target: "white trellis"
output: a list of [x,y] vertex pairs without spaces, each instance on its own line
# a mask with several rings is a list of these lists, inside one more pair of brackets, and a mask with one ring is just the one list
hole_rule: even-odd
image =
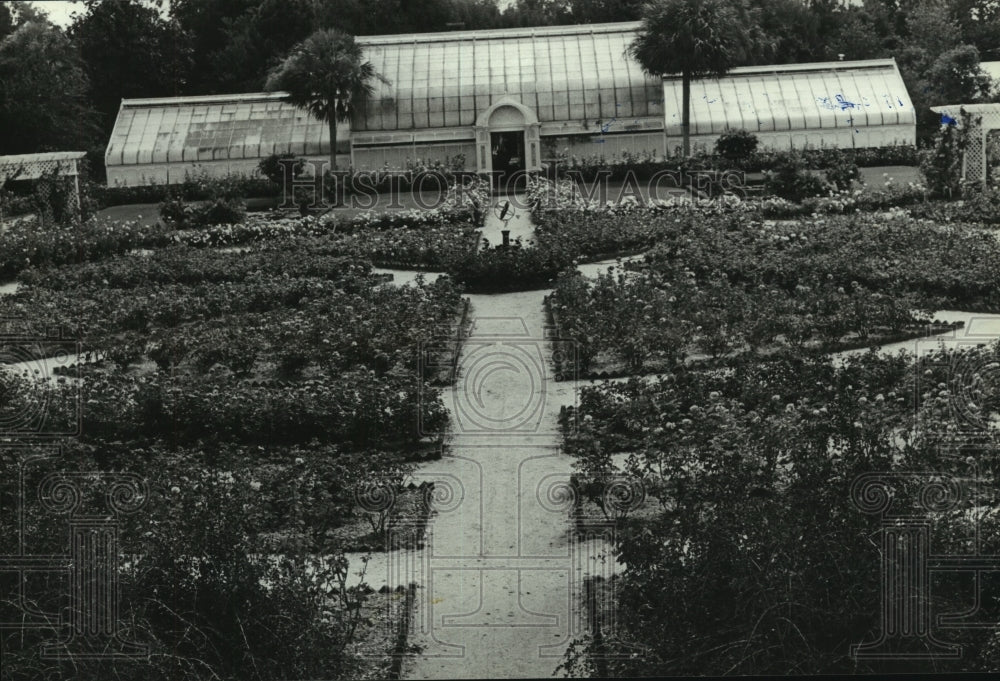
[[985,183],[987,179],[987,165],[988,161],[987,144],[989,133],[1000,129],[1000,104],[964,104],[931,107],[932,111],[950,117],[958,127],[962,125],[963,114],[969,114],[977,123],[977,128],[967,135],[963,154],[962,177],[964,181]]
[[56,170],[61,178],[72,178],[75,201],[77,212],[81,211],[79,184],[79,163],[85,156],[85,152],[50,152],[46,153],[0,156],[0,190],[8,181],[23,180],[38,180],[46,174]]

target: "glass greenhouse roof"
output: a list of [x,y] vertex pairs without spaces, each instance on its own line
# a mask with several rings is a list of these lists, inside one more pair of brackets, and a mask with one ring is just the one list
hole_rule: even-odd
[[[738,67],[720,79],[707,79],[691,82],[691,135],[719,134],[727,128],[744,129],[752,132],[831,128],[856,128],[915,124],[915,112],[894,59],[845,62],[830,62],[774,66]],[[666,131],[668,136],[681,136],[682,82],[678,75],[664,80]]]
[[662,91],[659,79],[644,74],[640,66],[625,53],[639,26],[637,22],[623,23],[367,37],[357,38],[376,71],[391,81],[387,84],[376,82],[374,95],[356,115],[351,128],[356,131],[398,130],[474,126],[477,116],[503,96],[513,97],[535,111],[540,122],[662,116]]
[[106,153],[107,165],[128,165],[169,162],[192,162],[265,157],[272,154],[325,155],[329,153],[329,133],[327,125],[286,101],[284,93],[256,93],[235,95],[123,100]]

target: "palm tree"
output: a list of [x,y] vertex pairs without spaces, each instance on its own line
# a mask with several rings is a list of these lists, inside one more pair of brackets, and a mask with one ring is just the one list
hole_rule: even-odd
[[373,94],[372,81],[376,79],[388,83],[364,57],[362,50],[352,36],[336,29],[318,30],[293,48],[289,55],[271,71],[264,88],[269,91],[283,90],[289,92],[289,100],[298,107],[306,109],[317,118],[328,123],[330,134],[330,168],[336,170],[337,124],[349,120],[355,103],[363,101]]
[[721,77],[732,67],[749,58],[755,46],[753,35],[756,29],[754,18],[742,0],[654,0],[644,7],[642,25],[628,52],[649,74],[660,77],[680,73],[682,77],[682,120],[683,152],[686,157],[690,155],[690,89],[692,80],[708,77]]

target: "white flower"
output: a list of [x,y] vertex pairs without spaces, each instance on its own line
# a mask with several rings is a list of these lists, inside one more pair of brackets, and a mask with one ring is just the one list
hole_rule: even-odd
[[173,486],[170,488],[170,492],[174,494],[178,494],[180,492],[180,488],[177,486]]
[[261,488],[261,483],[257,481],[250,481],[250,486],[253,491],[259,491]]

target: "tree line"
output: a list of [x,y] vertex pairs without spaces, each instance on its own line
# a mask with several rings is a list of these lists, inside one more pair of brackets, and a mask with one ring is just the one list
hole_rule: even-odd
[[[234,93],[260,91],[290,52],[317,31],[334,29],[352,36],[636,20],[649,16],[662,1],[647,7],[641,0],[518,0],[501,10],[495,0],[172,0],[165,9],[160,0],[87,0],[65,30],[52,24],[39,6],[23,2],[0,3],[0,155],[66,149],[93,150],[95,159],[103,155],[122,98]],[[1000,59],[1000,3],[995,0],[868,0],[848,7],[835,0],[685,0],[686,4],[724,6],[756,36],[749,49],[733,50],[731,65],[896,57],[919,118],[919,135],[926,138],[938,124],[928,105],[983,100],[991,96],[989,79],[978,68],[980,60]]]

